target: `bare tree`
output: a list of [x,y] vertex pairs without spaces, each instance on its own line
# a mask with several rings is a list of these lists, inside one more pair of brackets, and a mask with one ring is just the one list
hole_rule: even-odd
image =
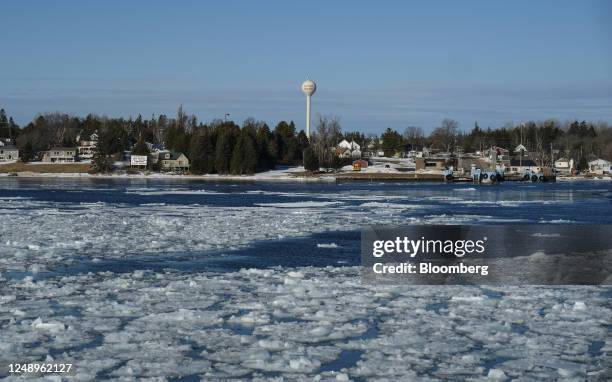
[[342,135],[341,134],[341,127],[338,116],[326,116],[318,115],[317,120],[316,131],[313,135],[312,140],[312,146],[321,166],[327,168],[333,167],[334,161],[334,149]]
[[405,141],[412,145],[417,145],[422,146],[424,142],[424,133],[422,128],[417,126],[409,126],[404,130],[403,137]]
[[176,126],[181,129],[186,129],[187,127],[188,118],[186,113],[183,108],[182,104],[178,107],[177,113]]
[[440,126],[435,129],[432,133],[431,137],[434,142],[443,145],[447,152],[452,152],[455,148],[458,135],[458,128],[459,124],[456,120],[445,118],[442,122]]

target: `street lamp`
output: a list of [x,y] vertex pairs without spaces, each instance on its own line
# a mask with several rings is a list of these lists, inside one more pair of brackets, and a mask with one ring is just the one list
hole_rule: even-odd
[[224,122],[227,123],[227,119],[230,115],[229,113],[225,113],[224,118]]

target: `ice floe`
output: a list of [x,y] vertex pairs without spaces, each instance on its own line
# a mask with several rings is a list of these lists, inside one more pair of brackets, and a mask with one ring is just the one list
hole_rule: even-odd
[[0,323],[0,362],[45,360],[50,355],[56,362],[69,361],[76,365],[76,380],[123,379],[170,379],[187,377],[204,380],[284,378],[290,380],[504,380],[603,379],[612,366],[608,330],[611,308],[603,287],[445,287],[386,286],[365,284],[360,281],[358,267],[324,268],[305,267],[292,269],[248,269],[231,273],[136,272],[121,274],[94,273],[35,281],[29,278],[0,283]]

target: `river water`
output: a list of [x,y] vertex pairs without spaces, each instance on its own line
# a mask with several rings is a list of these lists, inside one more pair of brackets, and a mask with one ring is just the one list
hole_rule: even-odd
[[76,380],[158,378],[163,380],[274,379],[305,380],[347,378],[357,380],[465,379],[470,378],[545,380],[563,378],[605,380],[610,369],[610,287],[421,287],[364,285],[358,277],[360,228],[373,224],[502,224],[507,223],[612,224],[612,185],[608,182],[509,183],[494,185],[423,183],[356,183],[214,182],[168,179],[33,179],[0,177],[0,363],[51,359],[72,361],[77,367]]

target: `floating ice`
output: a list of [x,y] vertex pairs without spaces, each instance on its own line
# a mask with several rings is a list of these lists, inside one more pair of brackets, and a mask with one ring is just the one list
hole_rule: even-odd
[[338,245],[335,243],[317,243],[317,247],[320,248],[338,248]]
[[[503,201],[513,202],[516,198],[483,200],[493,207],[477,214],[467,211],[479,207],[471,192],[453,194],[452,187],[435,195],[415,184],[389,192],[364,190],[306,193],[288,192],[278,197],[317,199],[233,207],[209,205],[172,205],[161,202],[133,205],[105,202],[75,204],[24,198],[2,199],[0,231],[0,364],[22,360],[72,361],[78,369],[74,380],[169,380],[183,378],[187,380],[384,380],[605,380],[611,363],[609,287],[477,287],[391,286],[363,284],[357,267],[246,269],[230,273],[161,271],[91,272],[82,263],[102,264],[107,261],[137,256],[151,259],[176,254],[195,256],[210,250],[243,248],[259,240],[303,236],[318,232],[353,229],[372,224],[439,224],[538,221],[541,215],[507,215],[494,213]],[[45,271],[72,267],[83,270],[80,274],[59,273],[45,279]],[[533,203],[514,202],[513,209],[551,204],[541,196]],[[540,220],[571,219],[556,213]],[[129,192],[167,192],[163,187]],[[324,241],[317,248],[336,248]],[[276,191],[261,191],[260,195],[269,196]]]
[[290,208],[305,208],[326,207],[341,204],[341,202],[334,202],[304,201],[302,202],[296,202],[274,203],[259,203],[255,204],[256,206],[263,207]]
[[23,359],[43,360],[52,352],[55,362],[72,361],[77,367],[77,379],[168,379],[195,376],[204,380],[233,379],[267,379],[272,372],[292,380],[348,380],[356,379],[419,380],[435,379],[510,380],[588,379],[587,375],[601,375],[612,366],[608,356],[609,344],[603,343],[598,352],[589,351],[590,345],[607,337],[611,309],[603,287],[500,287],[490,290],[467,286],[383,286],[363,284],[359,279],[359,267],[305,268],[247,269],[227,274],[162,272],[103,273],[68,276],[41,281],[25,278],[0,284],[0,322],[4,323],[0,336],[0,362],[10,361],[16,353]]

